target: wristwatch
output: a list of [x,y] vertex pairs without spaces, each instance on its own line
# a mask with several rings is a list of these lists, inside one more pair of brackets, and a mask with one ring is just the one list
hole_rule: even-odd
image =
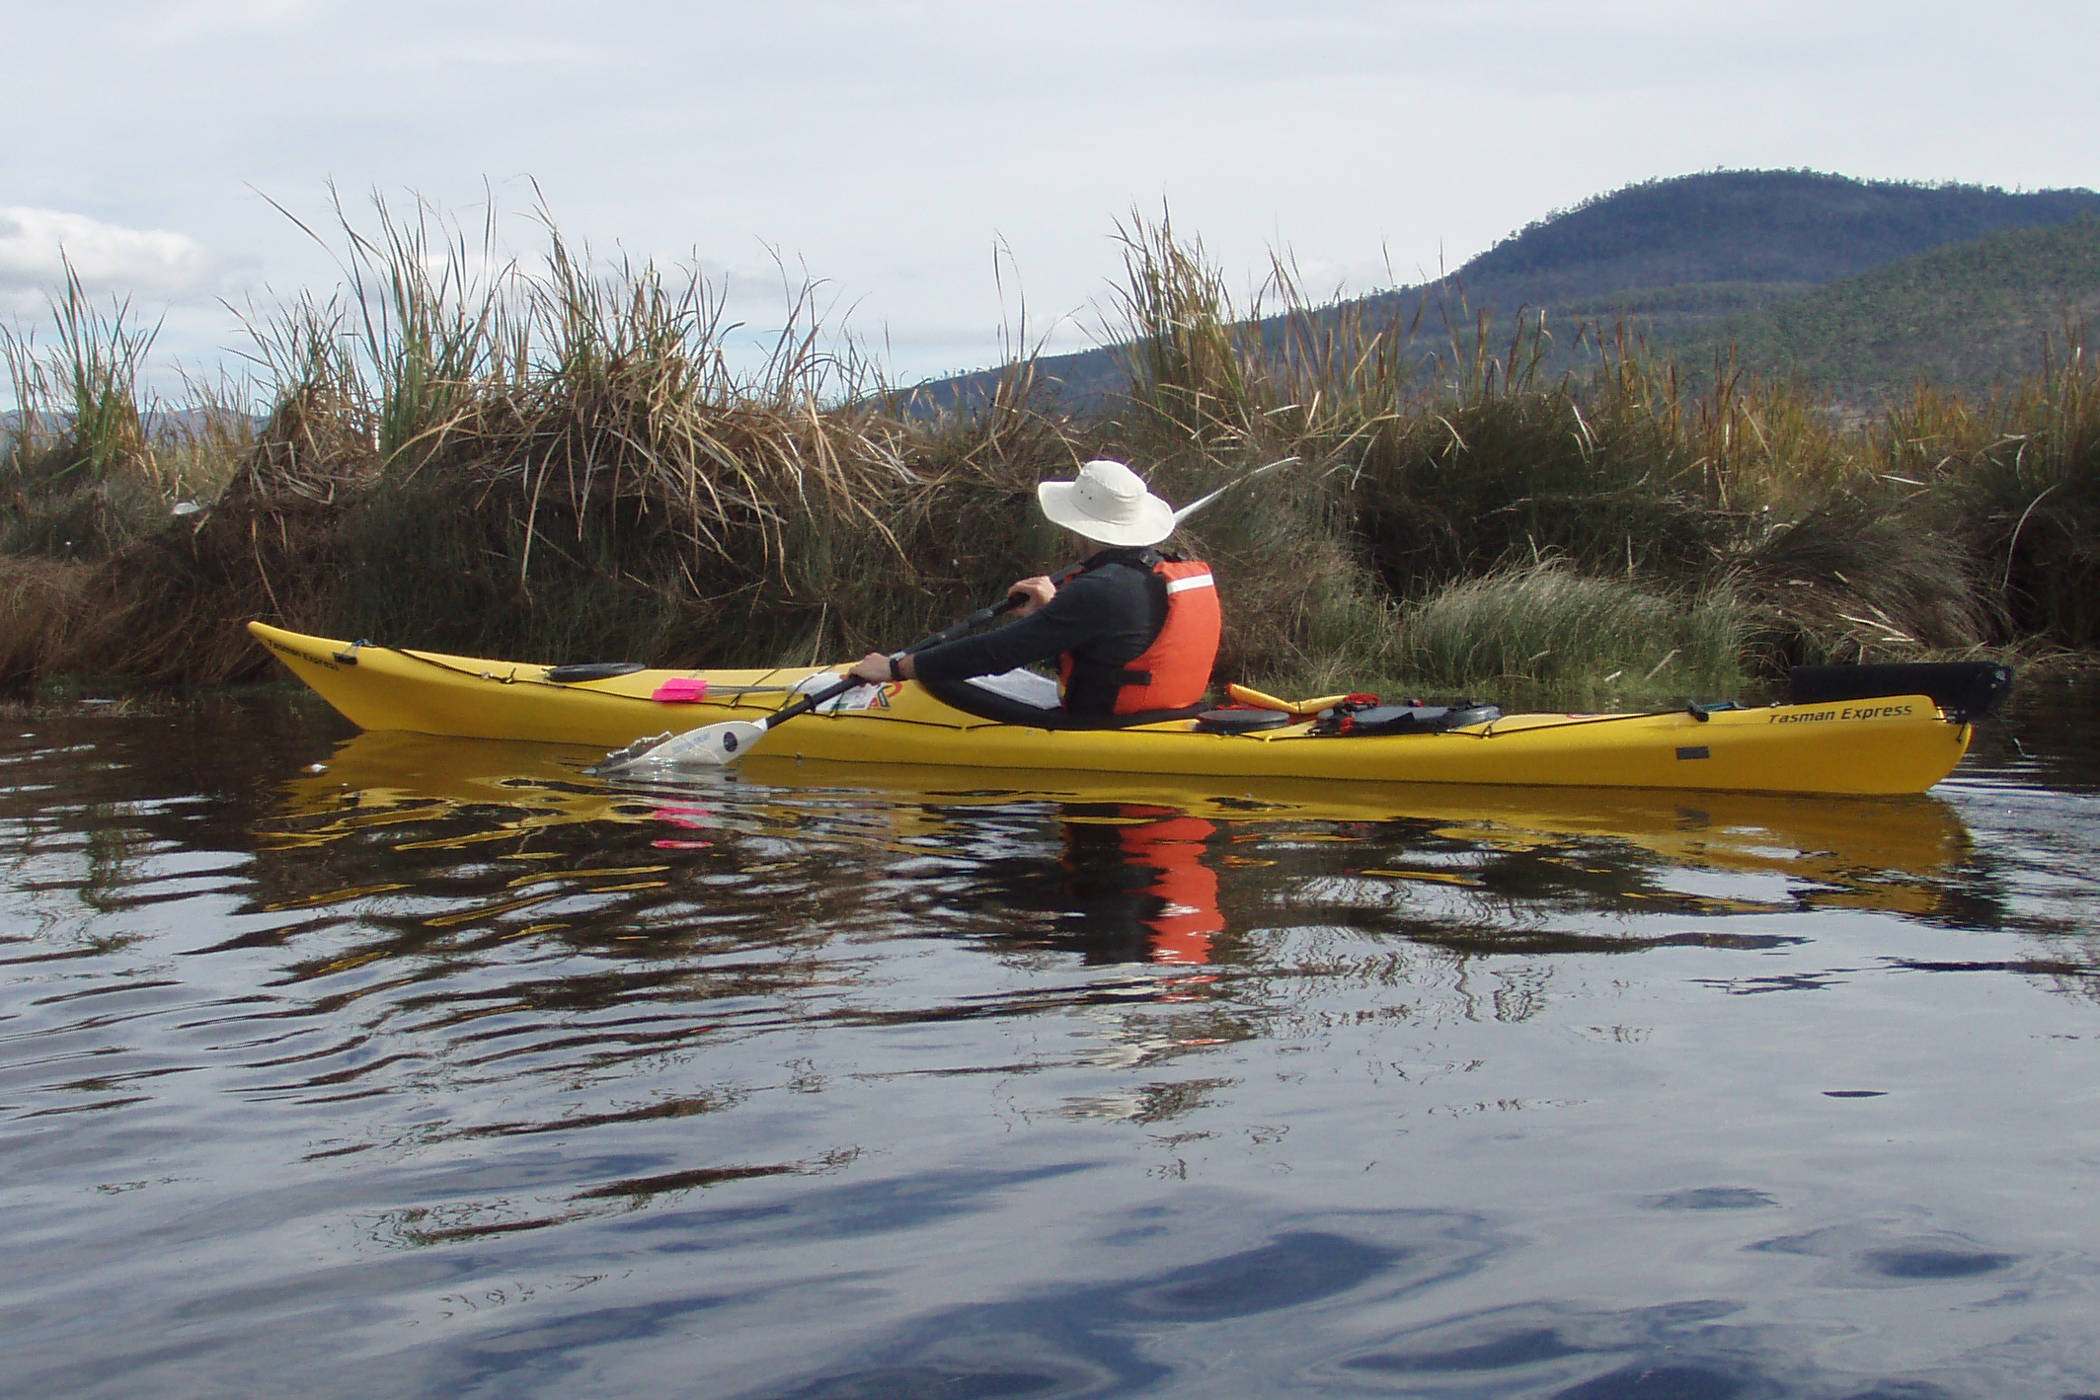
[[900,657],[904,654],[900,653],[889,656],[888,663],[890,679],[894,682],[900,682],[906,679],[901,673],[899,665]]

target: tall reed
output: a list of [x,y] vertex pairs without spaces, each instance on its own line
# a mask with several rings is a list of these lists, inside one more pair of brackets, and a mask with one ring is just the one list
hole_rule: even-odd
[[1155,222],[1134,211],[1118,229],[1125,270],[1124,282],[1111,295],[1121,321],[1115,341],[1129,381],[1131,402],[1152,416],[1153,426],[1196,445],[1208,445],[1246,433],[1260,412],[1245,365],[1247,326],[1235,313],[1220,269],[1207,258],[1199,239],[1181,240],[1174,233],[1170,212],[1164,210]]
[[1873,437],[1877,465],[1886,480],[1910,493],[1905,511],[1963,549],[1974,561],[2007,615],[2004,636],[2033,636],[2078,649],[2100,646],[2100,368],[2087,351],[2083,328],[2073,324],[2053,346],[2041,371],[1979,405],[1925,385],[1892,409]]
[[139,375],[159,328],[140,326],[127,299],[113,299],[106,311],[94,302],[69,258],[63,258],[64,289],[48,299],[56,341],[48,351],[38,349],[33,332],[0,326],[0,351],[18,407],[18,421],[0,461],[0,552],[64,558],[101,558],[160,525],[177,482],[167,477],[147,426],[150,410],[140,399]]

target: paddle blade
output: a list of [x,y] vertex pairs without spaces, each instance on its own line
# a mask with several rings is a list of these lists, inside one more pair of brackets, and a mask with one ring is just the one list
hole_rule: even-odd
[[727,721],[673,734],[637,741],[593,766],[590,771],[597,776],[617,776],[691,769],[725,767],[740,758],[765,734],[767,726],[761,722]]
[[598,762],[585,768],[584,773],[594,776],[609,776],[628,770],[634,763],[652,750],[672,737],[670,731],[642,737],[621,748],[610,753]]

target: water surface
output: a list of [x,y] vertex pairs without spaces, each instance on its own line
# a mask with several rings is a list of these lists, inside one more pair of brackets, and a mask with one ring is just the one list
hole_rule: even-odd
[[2091,686],[2033,688],[1948,784],[1906,801],[1276,787],[1222,792],[1060,784],[1054,777],[760,766],[672,789],[612,788],[582,775],[592,752],[354,733],[312,704],[254,695],[160,713],[91,708],[0,723],[0,1336],[16,1392],[44,1396],[959,1396],[1222,1395],[2045,1397],[2100,1393],[2100,747]]

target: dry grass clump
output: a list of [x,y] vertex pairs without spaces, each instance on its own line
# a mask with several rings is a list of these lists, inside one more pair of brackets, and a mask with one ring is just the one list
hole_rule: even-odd
[[1043,520],[1036,506],[1036,485],[1044,479],[1069,479],[1083,462],[1111,450],[1095,426],[1079,422],[1059,404],[1038,376],[1033,355],[1023,355],[1010,362],[983,403],[933,412],[903,396],[888,396],[884,407],[908,427],[904,457],[921,484],[900,505],[890,524],[904,559],[900,569],[881,557],[862,557],[858,583],[869,596],[862,606],[876,646],[890,646],[939,627],[1001,596],[1012,578],[1069,563],[1066,536]]
[[17,684],[70,664],[75,631],[88,612],[91,564],[17,555],[0,557],[0,680]]
[[126,577],[114,577],[116,632],[182,641],[138,653],[137,665],[154,677],[214,678],[248,669],[207,642],[243,617],[268,616],[298,627],[399,638],[470,651],[626,651],[672,661],[721,661],[857,630],[839,586],[904,549],[890,522],[911,516],[927,481],[908,459],[907,427],[831,386],[831,376],[853,370],[819,354],[806,293],[770,359],[755,375],[730,373],[718,307],[697,274],[678,279],[646,264],[597,273],[555,236],[545,278],[475,271],[487,262],[460,240],[433,235],[427,209],[405,226],[380,209],[380,230],[367,236],[345,224],[355,309],[306,301],[256,331],[258,362],[290,376],[250,458],[197,529],[151,541]]
[[1364,457],[1360,528],[1383,579],[1399,596],[1413,596],[1544,555],[1569,560],[1588,573],[1635,572],[1693,586],[1774,515],[1812,509],[1848,478],[1845,449],[1836,432],[1784,386],[1757,383],[1725,367],[1694,394],[1670,364],[1624,336],[1605,342],[1596,374],[1538,382],[1547,333],[1543,323],[1531,320],[1491,350],[1483,322],[1453,340],[1448,358]]
[[1259,310],[1246,319],[1236,314],[1221,271],[1207,259],[1200,240],[1178,240],[1166,212],[1154,223],[1135,213],[1118,230],[1125,266],[1125,281],[1112,295],[1122,326],[1115,353],[1128,377],[1130,405],[1146,418],[1145,425],[1169,447],[1218,444],[1245,435],[1263,410],[1257,376]]
[[2044,370],[1980,406],[1924,386],[1893,410],[1873,435],[1877,463],[1888,479],[1914,493],[1905,513],[1959,541],[2002,609],[2004,628],[1993,638],[2028,637],[2088,650],[2100,645],[2100,368],[2087,353],[2081,329],[2074,327]]
[[1840,496],[1746,544],[1724,572],[1736,594],[1756,611],[1763,659],[1773,671],[1788,664],[1902,659],[1920,654],[1969,651],[2004,636],[2004,616],[1962,545],[1876,504]]

